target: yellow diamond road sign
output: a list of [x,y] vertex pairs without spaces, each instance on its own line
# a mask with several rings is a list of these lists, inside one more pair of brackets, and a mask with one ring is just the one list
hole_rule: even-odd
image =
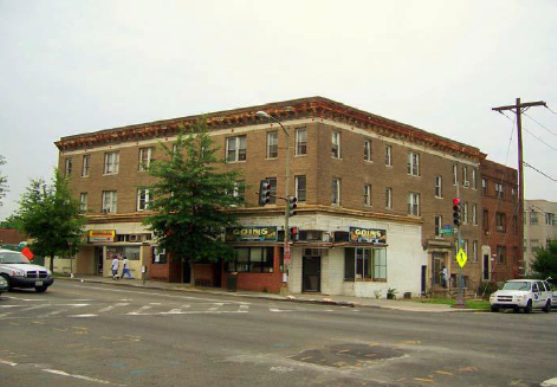
[[467,261],[467,256],[464,250],[461,248],[458,253],[456,257],[458,263],[461,268],[463,268],[465,265]]

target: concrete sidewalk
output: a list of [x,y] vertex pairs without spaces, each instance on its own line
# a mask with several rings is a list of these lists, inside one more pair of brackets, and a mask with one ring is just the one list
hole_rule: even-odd
[[115,280],[109,277],[78,275],[80,276],[72,278],[66,277],[56,277],[54,281],[71,281],[89,283],[99,283],[108,284],[116,286],[125,286],[138,288],[174,291],[190,292],[247,298],[263,299],[284,302],[290,302],[323,304],[354,307],[378,308],[418,312],[454,312],[473,311],[469,309],[455,309],[443,304],[430,304],[409,300],[394,300],[367,298],[361,298],[345,296],[328,296],[316,294],[294,294],[287,296],[269,293],[241,291],[231,292],[216,288],[196,287],[192,285],[185,284],[167,283],[155,281],[132,279],[123,279]]

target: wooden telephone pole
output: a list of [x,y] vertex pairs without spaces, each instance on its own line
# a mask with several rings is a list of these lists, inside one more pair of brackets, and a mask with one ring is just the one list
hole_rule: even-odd
[[521,103],[520,98],[516,98],[516,103],[517,104],[492,108],[493,111],[501,112],[507,110],[513,111],[516,115],[518,138],[518,155],[519,187],[519,213],[517,219],[517,225],[519,229],[519,252],[522,252],[522,260],[523,270],[527,269],[526,268],[524,260],[523,246],[524,240],[524,223],[523,219],[524,213],[524,186],[523,163],[523,148],[522,133],[521,114],[531,107],[538,106],[542,106],[547,107],[544,101]]

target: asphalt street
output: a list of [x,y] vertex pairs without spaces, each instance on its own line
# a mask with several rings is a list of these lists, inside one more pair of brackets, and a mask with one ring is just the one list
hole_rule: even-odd
[[557,376],[557,313],[548,314],[537,312],[530,314],[470,312],[454,313],[435,313],[303,304],[182,292],[125,288],[99,284],[58,282],[43,294],[26,291],[5,292],[0,298],[0,387],[131,386],[474,386],[538,386],[544,381]]

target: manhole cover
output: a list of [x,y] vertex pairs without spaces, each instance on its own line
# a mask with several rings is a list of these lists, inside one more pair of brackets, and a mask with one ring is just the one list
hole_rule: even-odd
[[327,347],[322,349],[305,350],[292,358],[298,361],[332,367],[339,368],[361,368],[368,363],[403,356],[403,351],[399,349],[380,346],[376,345],[356,344],[344,344]]

